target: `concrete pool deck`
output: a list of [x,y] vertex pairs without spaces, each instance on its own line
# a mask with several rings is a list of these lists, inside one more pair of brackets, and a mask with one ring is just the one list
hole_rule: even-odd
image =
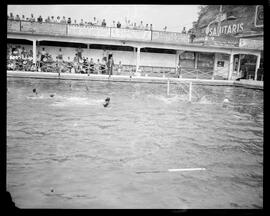
[[201,79],[171,78],[155,77],[135,76],[131,77],[124,75],[113,75],[110,77],[107,75],[92,74],[88,77],[87,74],[79,74],[61,73],[61,75],[59,78],[57,73],[47,72],[39,72],[17,71],[7,71],[7,77],[30,78],[53,79],[58,78],[56,79],[71,80],[78,80],[101,81],[107,81],[107,80],[119,82],[130,82],[153,83],[167,83],[168,79],[169,79],[171,83],[191,82],[194,83],[204,85],[234,86],[241,87],[263,90],[263,81],[245,80],[236,81],[232,80],[217,80]]

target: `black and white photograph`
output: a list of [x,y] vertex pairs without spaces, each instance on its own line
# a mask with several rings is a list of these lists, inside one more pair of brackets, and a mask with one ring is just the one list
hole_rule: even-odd
[[189,4],[77,4],[75,0],[72,4],[7,4],[6,65],[6,191],[12,203],[19,209],[224,209],[263,209],[264,123],[264,6],[256,4],[249,5]]

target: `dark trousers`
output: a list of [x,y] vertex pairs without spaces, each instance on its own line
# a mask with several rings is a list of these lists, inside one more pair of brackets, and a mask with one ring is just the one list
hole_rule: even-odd
[[113,67],[108,67],[108,74],[111,75],[112,75]]

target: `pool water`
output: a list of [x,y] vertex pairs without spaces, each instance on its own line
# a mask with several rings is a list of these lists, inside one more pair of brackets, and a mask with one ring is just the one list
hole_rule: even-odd
[[[21,208],[166,208],[173,209],[210,208],[263,208],[263,91],[235,87],[207,86],[193,85],[193,95],[191,104],[187,100],[188,96],[181,85],[170,85],[170,95],[166,96],[167,88],[166,84],[60,80],[7,78],[7,187],[16,205]],[[182,172],[167,172],[167,169],[205,168],[205,170]],[[108,95],[111,99],[110,105],[105,109],[102,104]],[[225,97],[231,102],[226,106],[221,105]],[[38,95],[33,95],[32,88],[37,88]],[[137,173],[144,171],[150,173]]]

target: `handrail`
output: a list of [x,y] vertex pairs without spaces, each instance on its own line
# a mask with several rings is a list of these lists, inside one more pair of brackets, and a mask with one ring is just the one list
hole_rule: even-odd
[[[87,29],[93,29],[95,28],[100,29],[101,32],[108,31],[108,36],[104,37],[124,39],[138,39],[146,41],[160,41],[164,40],[164,37],[158,39],[155,35],[165,35],[165,40],[173,41],[177,43],[181,42],[190,43],[187,39],[180,41],[174,37],[176,35],[182,37],[189,37],[189,34],[184,34],[177,32],[167,32],[155,30],[138,29],[128,28],[122,28],[92,25],[88,24],[82,24],[84,25],[76,24],[69,24],[53,22],[42,22],[22,20],[7,20],[8,26],[10,22],[10,28],[15,28],[10,31],[14,32],[34,33],[34,28],[40,25],[41,27],[37,29],[38,33],[46,34],[45,33],[52,34],[55,29],[58,35],[60,31],[60,35],[70,36],[70,29],[74,28],[75,26],[79,28],[83,31],[87,31]],[[42,27],[47,27],[45,26],[50,26],[51,30],[47,30]],[[27,24],[27,30],[24,30],[24,23]],[[130,34],[124,34],[119,37],[121,35],[121,31],[125,32]],[[19,23],[19,26],[14,26],[14,23]],[[29,27],[33,25],[33,32]],[[91,34],[85,34],[88,36],[92,36]],[[78,31],[76,34],[81,35]],[[8,32],[9,32],[9,26],[8,27]],[[172,38],[169,37],[171,34]],[[63,32],[60,30],[63,29]],[[74,31],[72,34],[74,35]],[[95,36],[94,32],[93,36]],[[86,36],[85,35],[80,36]],[[13,27],[12,25],[13,22]],[[154,33],[154,37],[153,36]]]

